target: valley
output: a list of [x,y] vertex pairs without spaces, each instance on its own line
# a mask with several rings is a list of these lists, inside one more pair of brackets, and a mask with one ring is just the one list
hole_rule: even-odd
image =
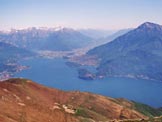
[[[141,77],[134,76],[131,72],[127,74],[123,74],[123,69],[118,68],[119,74],[107,74],[107,71],[111,65],[107,65],[107,61],[109,64],[109,58],[107,59],[111,53],[103,53],[108,51],[102,51],[108,48],[105,47],[110,44],[116,43],[115,40],[111,42],[101,46],[104,49],[100,51],[99,50],[101,57],[102,55],[106,58],[100,57],[97,55],[91,54],[91,52],[97,52],[93,50],[98,50],[100,47],[94,48],[94,45],[88,46],[81,48],[73,49],[68,51],[48,50],[33,50],[34,54],[30,52],[26,52],[26,48],[17,47],[13,46],[14,52],[16,49],[21,50],[15,53],[19,55],[20,59],[13,53],[8,52],[9,57],[15,57],[7,63],[7,59],[5,65],[11,68],[7,69],[6,66],[5,69],[1,71],[1,81],[12,77],[18,77],[27,78],[50,87],[54,87],[65,90],[77,90],[96,93],[117,98],[121,97],[147,104],[156,107],[161,107],[162,105],[160,101],[162,101],[162,97],[156,95],[161,92],[162,87],[161,82],[157,79],[150,78],[147,76],[141,74],[137,75]],[[147,58],[147,55],[143,55],[141,58],[141,52],[135,52],[135,56],[136,54],[140,60],[145,60],[142,58]],[[127,57],[134,56],[132,52],[130,56],[130,54],[124,58],[118,58],[123,61],[127,61]],[[132,67],[130,64],[131,60],[128,61],[130,62],[126,65],[124,70],[127,70]],[[43,30],[34,30],[29,31],[40,34],[39,33]],[[8,48],[8,42],[6,46],[2,45],[3,49]],[[121,63],[117,62],[114,66],[115,67]],[[146,26],[147,31],[147,23],[142,26]],[[143,29],[141,26],[138,28]],[[28,31],[24,33],[29,33]],[[123,52],[121,55],[124,55]],[[120,54],[118,53],[116,56]],[[42,32],[45,33],[45,31]],[[154,101],[151,100],[154,99]]]
[[159,12],[162,11],[162,0],[70,0],[0,0],[0,122],[162,122],[162,29],[162,17]]

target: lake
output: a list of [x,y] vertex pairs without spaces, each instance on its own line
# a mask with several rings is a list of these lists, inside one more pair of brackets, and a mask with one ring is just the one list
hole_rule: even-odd
[[30,66],[30,68],[26,70],[24,70],[16,74],[15,77],[21,77],[30,79],[39,83],[47,86],[64,90],[75,90],[91,92],[99,94],[116,98],[125,98],[139,102],[140,102],[156,107],[161,107],[162,105],[162,83],[157,81],[144,80],[140,80],[128,78],[113,78],[113,77],[102,79],[90,81],[83,80],[78,78],[77,70],[74,68],[70,67],[65,64],[66,60],[58,58],[59,59],[32,58],[34,59],[31,59],[20,62],[23,65]]

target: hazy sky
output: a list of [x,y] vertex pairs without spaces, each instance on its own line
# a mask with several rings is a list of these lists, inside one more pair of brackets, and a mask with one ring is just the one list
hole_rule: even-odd
[[124,28],[135,27],[140,24],[146,21],[149,21],[157,23],[162,24],[162,0],[0,0],[0,29],[20,28],[33,27],[46,27],[63,26],[75,28],[85,28],[108,29],[119,29]]

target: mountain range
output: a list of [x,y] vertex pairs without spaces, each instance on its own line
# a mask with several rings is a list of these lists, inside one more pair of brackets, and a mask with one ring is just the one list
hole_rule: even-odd
[[95,41],[95,45],[98,46],[105,44],[112,41],[118,37],[123,35],[132,30],[132,28],[127,28],[129,29],[122,29],[112,33],[104,37],[96,39]]
[[145,23],[144,23],[138,27],[121,36],[120,36],[111,42],[97,47],[91,50],[87,53],[87,55],[92,56],[92,55],[99,59],[99,65],[97,69],[98,71],[97,75],[100,76],[110,76],[125,77],[129,77],[147,79],[157,80],[162,81],[162,30],[162,26],[154,23],[147,22]]
[[87,46],[92,43],[92,38],[89,37],[84,35],[79,32],[69,28],[33,28],[35,27],[27,29],[19,30],[13,30],[7,33],[0,32],[0,41],[3,42],[11,44],[21,48],[23,48],[31,50],[43,50],[62,51],[67,51],[75,49],[80,48]]
[[[74,91],[63,91],[56,89],[43,86],[27,79],[16,78],[14,79],[10,79],[0,82],[0,121],[5,122],[43,122],[47,121],[52,122],[111,122],[115,121],[126,122],[134,121],[135,122],[161,121],[162,117],[154,117],[162,115],[162,108],[153,108],[147,105],[121,98],[112,98],[86,92]],[[98,65],[96,74],[84,69],[80,70],[79,71],[83,79],[85,75],[92,79],[109,76],[118,77],[126,77],[155,80],[162,81],[162,26],[154,23],[147,22],[132,30],[126,31],[112,41],[103,45],[94,48],[87,52],[84,60],[87,60],[86,56],[93,60],[98,59]],[[0,32],[0,78],[2,72],[17,72],[17,62],[26,57],[30,57],[36,54],[30,51],[40,50],[67,51],[83,47],[92,44],[92,38],[86,36],[72,29],[62,28],[57,28],[53,29],[43,28],[38,29],[34,28],[22,30],[13,30],[8,33]],[[87,63],[93,63],[88,60]]]
[[79,31],[81,33],[94,39],[97,39],[104,38],[111,35],[117,31],[115,30],[109,30],[95,29],[79,29],[76,31]]
[[149,106],[124,99],[120,98],[121,99],[116,99],[86,92],[72,91],[67,92],[56,89],[46,87],[42,85],[36,83],[30,80],[26,79],[14,78],[16,79],[11,79],[1,82],[0,83],[0,107],[1,105],[0,114],[0,121],[3,122],[48,122],[100,122],[111,122],[115,121],[120,120],[124,122],[137,121],[137,120],[143,122],[148,121],[149,117],[160,116],[162,113],[161,109],[157,109],[149,107]]

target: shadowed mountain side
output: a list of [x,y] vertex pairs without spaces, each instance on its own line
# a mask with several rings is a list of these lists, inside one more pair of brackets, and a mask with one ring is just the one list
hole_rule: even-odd
[[95,48],[91,50],[86,54],[95,56],[100,59],[100,63],[98,69],[98,75],[111,76],[130,77],[146,79],[158,80],[162,81],[162,53],[161,55],[162,49],[162,26],[154,23],[146,22],[135,29],[117,38],[111,42]]

